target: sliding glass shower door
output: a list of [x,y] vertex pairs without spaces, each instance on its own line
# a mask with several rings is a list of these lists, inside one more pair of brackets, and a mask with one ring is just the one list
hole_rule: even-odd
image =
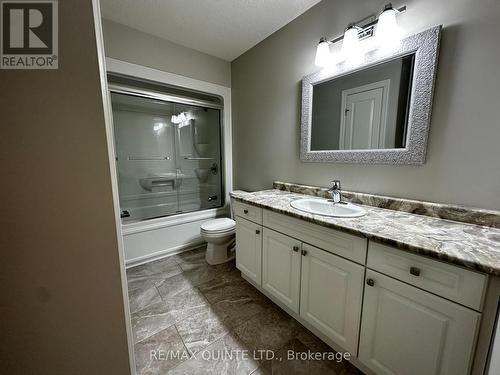
[[203,106],[203,102],[184,98],[167,97],[174,100],[162,100],[161,95],[112,88],[111,92],[121,211],[123,220],[127,221],[142,220],[222,206],[221,139],[221,109],[210,105]]

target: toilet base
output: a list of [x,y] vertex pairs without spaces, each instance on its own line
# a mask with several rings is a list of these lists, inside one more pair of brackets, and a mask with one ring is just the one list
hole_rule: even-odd
[[224,263],[229,261],[235,258],[235,252],[234,247],[229,247],[234,240],[234,238],[224,244],[217,245],[212,243],[207,244],[206,256],[206,260],[209,265],[215,265]]

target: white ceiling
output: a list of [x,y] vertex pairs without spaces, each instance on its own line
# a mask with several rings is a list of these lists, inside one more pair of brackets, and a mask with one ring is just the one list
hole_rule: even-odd
[[133,28],[226,60],[231,61],[282,27],[320,1],[321,0],[101,0],[102,17]]

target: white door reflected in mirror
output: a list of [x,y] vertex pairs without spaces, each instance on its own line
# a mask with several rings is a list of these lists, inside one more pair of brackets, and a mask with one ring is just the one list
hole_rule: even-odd
[[369,68],[331,79],[313,85],[311,128],[311,142],[310,147],[312,151],[345,150],[372,150],[405,148],[408,120],[408,107],[414,63],[414,53],[406,56],[397,58]]
[[340,150],[365,149],[380,149],[385,148],[385,141],[387,130],[387,111],[390,86],[390,79],[341,91],[342,99],[340,126],[339,147]]

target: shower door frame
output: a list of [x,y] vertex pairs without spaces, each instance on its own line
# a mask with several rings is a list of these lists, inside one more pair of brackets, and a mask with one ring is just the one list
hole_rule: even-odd
[[[213,209],[223,208],[226,203],[224,180],[225,172],[224,157],[223,134],[223,119],[224,105],[200,99],[196,99],[184,96],[163,93],[158,91],[143,89],[123,84],[113,83],[108,83],[108,88],[110,93],[125,95],[141,98],[161,101],[171,103],[187,105],[197,107],[214,109],[219,111],[219,133],[220,137],[219,142],[220,155],[219,159],[214,159],[219,167],[220,178],[220,182],[221,202],[220,207],[208,208],[202,208],[195,210],[168,214],[141,219],[137,222],[143,223],[146,221],[187,213],[191,213]],[[178,136],[176,133],[174,141],[174,149],[178,149]],[[178,190],[177,194],[178,208],[180,204]],[[134,222],[129,223],[123,223],[123,225],[133,224]],[[178,159],[174,162],[178,167]],[[113,73],[108,70],[108,75]],[[129,77],[137,80],[137,77]],[[113,125],[113,131],[115,130]]]
[[[209,108],[218,109],[222,110],[223,106],[212,102],[199,99],[194,99],[178,95],[166,94],[152,90],[142,89],[120,84],[114,83],[108,83],[109,90],[112,92],[150,99],[156,99],[165,102],[170,102]],[[108,73],[114,74],[109,69],[108,68]],[[130,77],[133,78],[138,78],[136,77]]]

